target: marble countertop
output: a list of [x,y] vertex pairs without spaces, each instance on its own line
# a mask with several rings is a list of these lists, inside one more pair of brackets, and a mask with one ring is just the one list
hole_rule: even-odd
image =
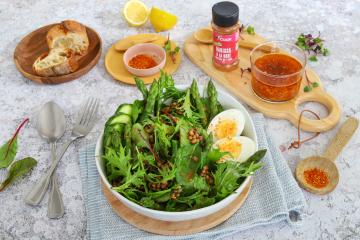
[[[0,122],[1,143],[5,141],[25,117],[33,117],[39,106],[50,100],[54,100],[65,110],[68,124],[66,135],[60,140],[61,144],[69,137],[74,116],[82,101],[91,96],[100,98],[102,104],[100,120],[90,135],[71,146],[58,166],[57,174],[64,199],[66,213],[62,219],[50,220],[46,217],[47,205],[47,194],[39,207],[30,207],[24,204],[23,198],[29,187],[36,182],[49,165],[49,145],[39,137],[32,121],[20,134],[18,158],[30,155],[39,160],[38,165],[31,173],[0,194],[0,239],[81,239],[86,237],[86,213],[84,209],[77,153],[79,148],[95,141],[98,136],[103,124],[118,104],[135,99],[140,96],[134,87],[114,81],[104,69],[104,55],[112,43],[126,35],[153,31],[149,24],[140,28],[128,28],[120,13],[125,1],[106,0],[58,0],[54,1],[38,0],[0,0],[1,39],[0,50]],[[356,0],[341,1],[297,0],[271,0],[265,1],[235,0],[240,7],[240,19],[243,23],[253,25],[256,32],[270,39],[282,39],[294,41],[300,33],[315,33],[320,32],[331,52],[330,57],[320,57],[319,62],[310,64],[317,72],[321,78],[327,91],[338,100],[343,110],[342,121],[349,115],[360,118],[360,80],[360,2]],[[49,86],[36,84],[23,77],[17,70],[13,62],[13,51],[23,36],[36,28],[66,19],[75,19],[97,30],[103,41],[103,52],[100,62],[87,74],[77,80],[65,84]],[[307,202],[306,215],[301,226],[291,227],[285,223],[264,226],[249,230],[227,239],[360,239],[360,182],[358,178],[360,166],[356,151],[360,148],[360,134],[357,133],[337,160],[341,178],[337,189],[329,195],[317,196],[304,192]],[[182,45],[185,37],[195,29],[209,24],[211,7],[215,1],[154,1],[150,0],[145,2],[149,6],[154,5],[174,13],[179,17],[179,22],[171,32],[172,37]],[[322,152],[328,142],[335,134],[336,128],[305,144],[300,150],[293,150],[285,154],[292,169],[299,159]],[[296,128],[286,121],[267,118],[268,129],[278,145],[287,145],[296,137]],[[189,83],[194,77],[203,85],[209,78],[185,57],[174,77],[178,84]],[[322,106],[308,103],[300,108],[310,108],[326,116],[326,111]]]

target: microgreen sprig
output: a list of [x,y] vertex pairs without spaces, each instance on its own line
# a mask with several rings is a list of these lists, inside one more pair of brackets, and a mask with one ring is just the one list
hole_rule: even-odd
[[303,90],[304,92],[308,92],[312,91],[313,88],[316,88],[320,85],[316,82],[309,81],[311,80],[309,79],[306,70],[305,72],[305,76],[307,84],[307,86],[305,86]]
[[255,35],[255,30],[253,26],[249,25],[247,26],[243,24],[242,23],[239,29],[239,35],[241,39],[243,39],[241,35],[240,34],[245,31],[250,35]]
[[324,47],[324,41],[320,36],[320,31],[318,37],[313,38],[312,34],[303,34],[303,33],[299,35],[295,44],[302,49],[308,52],[310,56],[309,55],[309,60],[315,62],[318,60],[317,57],[320,54],[324,56],[325,56],[329,55],[329,51],[328,49]]
[[168,33],[168,37],[164,45],[164,48],[166,52],[170,55],[171,59],[174,64],[176,63],[176,54],[178,54],[180,50],[180,47],[178,46],[174,48],[174,50],[171,49],[170,33],[169,35]]

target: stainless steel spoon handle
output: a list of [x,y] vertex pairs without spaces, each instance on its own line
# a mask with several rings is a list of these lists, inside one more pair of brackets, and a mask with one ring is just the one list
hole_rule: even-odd
[[45,193],[48,188],[51,176],[53,173],[58,163],[61,159],[69,146],[76,138],[72,138],[69,142],[64,145],[60,154],[55,161],[53,161],[51,166],[47,173],[43,175],[43,177],[31,188],[29,192],[26,196],[25,198],[25,202],[30,205],[38,205],[41,201]]
[[[61,193],[59,189],[57,181],[56,173],[55,170],[51,177],[51,183],[52,187],[50,192],[48,206],[48,211],[47,216],[50,218],[59,218],[63,216],[64,214],[64,206]],[[52,162],[56,161],[56,145],[55,143],[51,143],[51,152]]]

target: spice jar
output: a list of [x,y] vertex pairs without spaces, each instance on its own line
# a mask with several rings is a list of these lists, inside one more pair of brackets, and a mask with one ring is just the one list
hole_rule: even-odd
[[239,31],[240,25],[238,21],[239,17],[239,9],[237,5],[232,2],[225,1],[214,4],[212,8],[212,18],[213,40],[213,63],[216,68],[222,71],[230,71],[236,69],[239,62],[238,57],[238,47]]

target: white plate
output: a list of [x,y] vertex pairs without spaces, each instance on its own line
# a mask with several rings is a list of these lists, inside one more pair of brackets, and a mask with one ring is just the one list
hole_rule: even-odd
[[[171,212],[155,210],[143,207],[127,199],[117,192],[111,189],[111,185],[106,178],[104,161],[100,157],[102,154],[102,144],[103,134],[101,134],[97,142],[95,153],[96,165],[101,179],[104,184],[112,193],[116,198],[128,207],[138,213],[154,219],[173,222],[190,220],[207,216],[224,208],[237,198],[249,181],[252,177],[248,176],[235,192],[224,199],[210,206],[199,209],[180,212]],[[252,120],[248,112],[240,102],[230,95],[224,92],[218,90],[218,99],[225,109],[234,108],[239,109],[245,115],[245,126],[242,135],[251,138],[256,143],[256,150],[258,150],[258,143],[255,128]],[[176,86],[181,89],[187,88],[189,86],[180,85]],[[203,92],[204,88],[203,87],[199,87],[200,92]]]

